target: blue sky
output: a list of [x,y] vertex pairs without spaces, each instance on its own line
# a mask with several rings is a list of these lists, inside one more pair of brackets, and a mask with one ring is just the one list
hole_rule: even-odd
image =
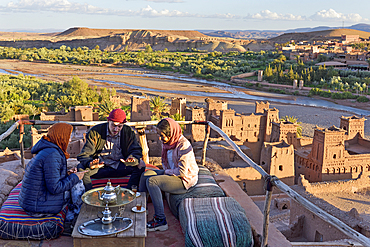
[[349,1],[339,0],[311,0],[307,1],[287,0],[258,0],[254,1],[240,0],[102,0],[0,0],[0,30],[4,31],[17,30],[58,30],[62,31],[72,27],[106,28],[119,29],[162,29],[167,30],[171,29],[192,30],[283,30],[295,28],[323,26],[339,27],[343,25],[348,26],[359,23],[365,23],[370,24],[370,0],[353,0]]

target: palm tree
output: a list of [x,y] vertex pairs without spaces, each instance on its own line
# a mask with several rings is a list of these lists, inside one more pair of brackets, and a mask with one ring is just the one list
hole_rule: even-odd
[[150,100],[150,104],[151,110],[153,114],[152,116],[152,120],[159,120],[161,117],[163,112],[169,111],[168,110],[169,106],[165,103],[165,99],[167,98],[161,98],[160,96],[156,96]]
[[63,95],[55,101],[56,107],[58,110],[62,110],[67,111],[72,104],[72,103],[68,96],[64,95]]
[[115,109],[115,106],[113,102],[109,100],[104,100],[98,105],[99,109],[98,107],[99,116],[99,120],[106,120],[110,112]]
[[281,118],[280,121],[285,121],[290,122],[296,124],[298,124],[297,129],[297,137],[302,137],[302,127],[299,125],[303,122],[298,122],[298,118],[297,118],[293,116],[285,116]]

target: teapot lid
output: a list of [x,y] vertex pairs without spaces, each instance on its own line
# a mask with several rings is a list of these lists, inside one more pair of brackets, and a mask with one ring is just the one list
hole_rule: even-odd
[[108,181],[106,186],[104,187],[104,191],[110,193],[108,192],[113,192],[115,189],[116,188],[112,186],[110,181]]

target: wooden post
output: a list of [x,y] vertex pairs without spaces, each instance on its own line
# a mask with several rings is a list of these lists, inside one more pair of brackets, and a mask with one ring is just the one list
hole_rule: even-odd
[[136,127],[137,131],[139,135],[139,140],[142,148],[143,160],[146,164],[149,164],[149,148],[148,148],[146,136],[145,131],[145,126],[143,127]]
[[21,161],[22,167],[25,169],[24,151],[23,137],[24,133],[24,125],[22,124],[20,124],[20,139],[19,141],[20,145]]
[[268,175],[265,179],[265,183],[266,195],[264,209],[263,229],[262,241],[261,242],[261,247],[267,247],[268,241],[268,232],[269,220],[270,208],[272,197],[272,190],[273,186],[271,182],[271,177],[269,176]]
[[206,157],[206,152],[208,141],[210,134],[210,127],[207,123],[207,125],[205,125],[205,137],[203,145],[202,156],[201,164],[204,166],[205,165]]

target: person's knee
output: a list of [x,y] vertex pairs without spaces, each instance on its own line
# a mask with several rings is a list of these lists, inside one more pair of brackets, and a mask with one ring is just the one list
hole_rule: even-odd
[[149,171],[145,171],[143,175],[143,176],[147,177],[148,176],[154,176],[158,174],[156,172],[152,170],[147,170]]
[[147,186],[147,187],[158,186],[158,181],[156,176],[152,177],[149,177],[146,182]]

